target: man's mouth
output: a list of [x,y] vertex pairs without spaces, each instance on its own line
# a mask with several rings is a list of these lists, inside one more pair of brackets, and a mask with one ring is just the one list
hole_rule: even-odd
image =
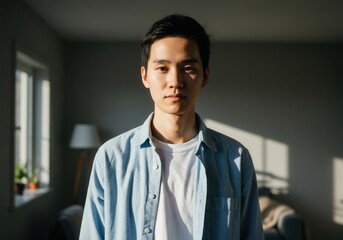
[[169,95],[168,95],[164,98],[170,99],[176,101],[177,101],[187,98],[183,95],[181,94],[171,94]]

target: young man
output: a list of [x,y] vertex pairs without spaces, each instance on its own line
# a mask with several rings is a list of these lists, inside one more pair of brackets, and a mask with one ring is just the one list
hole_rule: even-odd
[[202,89],[207,85],[209,74],[209,52],[210,44],[209,37],[201,25],[190,17],[179,15],[172,15],[164,18],[154,24],[146,35],[142,43],[142,62],[141,75],[144,86],[149,90],[154,103],[154,111],[142,125],[108,141],[99,149],[95,159],[89,185],[80,235],[80,239],[104,239],[133,240],[140,239],[171,240],[204,239],[213,240],[230,239],[235,240],[242,239],[263,240],[255,173],[252,161],[247,149],[235,140],[207,128],[195,111],[195,105]]

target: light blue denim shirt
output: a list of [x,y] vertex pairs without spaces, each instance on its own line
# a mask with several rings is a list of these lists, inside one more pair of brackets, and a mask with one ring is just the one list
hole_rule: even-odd
[[[161,180],[161,161],[152,142],[150,131],[150,125],[153,115],[152,113],[142,126],[133,129],[110,140],[101,146],[96,154],[90,178],[82,222],[80,236],[81,240],[95,240],[99,239],[114,240],[152,240],[156,218]],[[206,127],[197,115],[199,127],[199,140],[196,155],[197,160],[195,183],[194,224],[194,240],[233,240],[246,239],[257,240],[264,239],[258,200],[258,192],[254,167],[248,150],[238,142]]]

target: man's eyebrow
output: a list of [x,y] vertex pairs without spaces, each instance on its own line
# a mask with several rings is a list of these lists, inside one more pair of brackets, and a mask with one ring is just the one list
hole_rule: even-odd
[[159,64],[166,63],[170,63],[170,61],[165,59],[157,59],[153,60],[153,63]]
[[[182,60],[182,63],[185,64],[199,63],[200,64],[199,60],[198,60],[195,58],[190,58]],[[164,59],[157,59],[153,60],[153,63],[159,64],[166,63],[171,63],[171,61]]]

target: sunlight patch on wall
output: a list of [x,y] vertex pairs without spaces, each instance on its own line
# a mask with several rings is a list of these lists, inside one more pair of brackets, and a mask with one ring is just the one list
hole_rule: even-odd
[[289,150],[287,145],[283,143],[270,139],[265,139],[264,142],[265,153],[264,158],[265,165],[263,171],[266,173],[265,176],[266,185],[268,185],[268,182],[271,182],[272,188],[276,191],[280,193],[287,193],[288,189],[289,163]]
[[343,159],[341,158],[334,158],[333,161],[333,221],[338,224],[343,225]]
[[243,144],[249,151],[252,157],[256,171],[258,184],[261,186],[269,187],[273,193],[288,193],[288,184],[289,168],[288,164],[289,154],[289,149],[286,144],[271,139],[267,139],[262,136],[221,123],[211,119],[205,119],[204,121],[207,126],[212,129],[237,140]]

